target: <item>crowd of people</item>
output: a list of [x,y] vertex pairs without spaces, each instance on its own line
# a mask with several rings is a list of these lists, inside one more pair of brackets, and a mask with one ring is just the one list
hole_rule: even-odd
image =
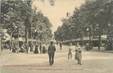
[[[52,40],[48,46],[46,44],[38,43],[39,44],[35,43],[35,44],[30,43],[26,44],[27,43],[22,43],[22,44],[18,46],[15,44],[13,44],[13,45],[9,47],[10,51],[14,53],[19,53],[19,52],[23,53],[27,53],[32,52],[35,54],[48,54],[49,64],[52,65],[54,64],[54,58],[56,50],[56,49],[55,45],[53,41]],[[75,54],[74,55],[75,61],[77,61],[77,63],[81,65],[82,63],[81,64],[82,58],[82,53],[80,45],[76,45],[75,49],[74,50]],[[67,53],[68,59],[67,57],[68,60],[72,59],[73,53],[72,55],[73,50],[72,52],[73,49],[71,48],[72,44],[70,44],[68,50],[68,55]],[[60,44],[56,44],[58,45],[60,50],[64,49],[63,48],[62,46],[64,45],[62,43],[58,43]]]
[[[33,52],[35,54],[43,54],[41,53],[45,54],[47,52],[46,45],[41,43],[27,43],[27,44],[22,42],[19,44],[14,43],[12,44],[5,44],[5,50],[7,48],[8,49],[13,53],[28,53]],[[3,46],[3,48],[4,48],[4,47]]]

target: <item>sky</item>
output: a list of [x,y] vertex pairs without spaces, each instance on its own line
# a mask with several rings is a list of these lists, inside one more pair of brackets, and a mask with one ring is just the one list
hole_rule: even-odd
[[45,15],[43,16],[47,16],[52,24],[52,29],[51,27],[52,31],[52,32],[56,31],[58,26],[61,26],[62,25],[62,21],[60,21],[64,18],[66,18],[67,11],[70,15],[71,16],[72,15],[74,10],[76,9],[74,8],[78,8],[86,1],[84,0],[55,0],[55,5],[53,6],[50,5],[48,1],[49,0],[46,0],[43,2],[39,0],[34,0],[33,5],[35,7]]

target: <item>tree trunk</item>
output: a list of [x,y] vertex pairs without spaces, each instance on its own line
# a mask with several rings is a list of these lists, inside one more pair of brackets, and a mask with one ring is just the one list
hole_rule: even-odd
[[26,26],[25,27],[25,42],[27,45],[28,41],[28,31],[26,30],[28,30]]

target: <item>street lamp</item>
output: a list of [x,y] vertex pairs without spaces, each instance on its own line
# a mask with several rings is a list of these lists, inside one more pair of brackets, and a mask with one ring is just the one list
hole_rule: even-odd
[[90,29],[88,26],[86,30],[88,33],[88,41],[90,38],[90,33],[89,35]]
[[89,50],[89,48],[90,44],[89,46],[90,42],[89,41],[90,37],[89,33],[90,29],[91,28],[87,27],[86,30],[88,33],[88,45],[87,43],[86,49]]
[[108,26],[107,39],[108,40],[107,43],[107,49],[105,50],[112,50],[113,46],[112,48],[112,39],[113,41],[112,37],[113,39],[112,32],[112,26],[109,22]]
[[86,31],[89,32],[89,28],[87,27]]
[[93,49],[92,48],[91,43],[92,45],[91,40],[91,27],[87,27],[86,30],[88,33],[88,41],[87,50]]
[[96,30],[98,38],[98,49],[100,52],[101,42],[101,33],[100,29],[99,24],[96,24]]

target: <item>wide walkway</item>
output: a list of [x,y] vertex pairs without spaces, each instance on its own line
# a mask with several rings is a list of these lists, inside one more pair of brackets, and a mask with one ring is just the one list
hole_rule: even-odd
[[74,59],[74,51],[73,54],[73,58],[72,60],[68,60],[67,57],[67,52],[68,52],[66,48],[67,48],[69,47],[64,47],[62,51],[57,50],[55,57],[55,64],[53,66],[49,66],[48,61],[48,55],[46,54],[38,54],[28,53],[30,54],[20,53],[18,54],[12,53],[7,50],[3,51],[0,56],[0,73],[113,73],[113,53],[97,52],[89,52],[83,51],[83,60],[82,65],[78,65]]

